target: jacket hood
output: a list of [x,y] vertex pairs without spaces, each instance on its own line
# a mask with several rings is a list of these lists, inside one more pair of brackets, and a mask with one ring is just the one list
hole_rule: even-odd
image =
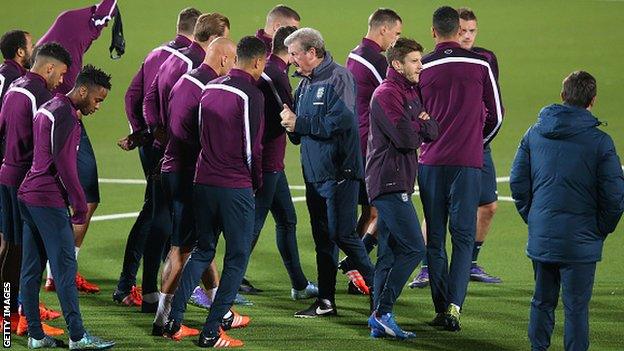
[[586,130],[597,126],[601,124],[596,117],[593,116],[590,111],[582,108],[567,105],[557,104],[553,104],[545,107],[540,111],[537,122],[534,128],[540,135],[550,139],[565,139],[580,133]]

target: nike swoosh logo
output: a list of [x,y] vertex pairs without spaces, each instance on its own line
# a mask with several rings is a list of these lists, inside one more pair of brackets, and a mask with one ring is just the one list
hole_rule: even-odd
[[317,307],[316,310],[316,314],[320,315],[328,313],[332,311],[334,310],[332,308],[328,309],[323,309],[319,307]]

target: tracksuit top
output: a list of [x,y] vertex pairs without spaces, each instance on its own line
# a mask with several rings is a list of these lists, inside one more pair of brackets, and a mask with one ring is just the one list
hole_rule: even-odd
[[355,83],[352,75],[347,69],[334,62],[329,52],[326,52],[324,59],[312,72],[310,76],[294,75],[301,77],[301,81],[295,93],[295,112],[297,116],[294,133],[289,133],[290,140],[296,144],[301,144],[301,161],[303,170],[304,180],[309,183],[324,182],[329,180],[358,179],[363,179],[363,166],[362,155],[360,151],[357,118],[355,111],[356,105]]
[[53,91],[64,94],[68,93],[74,86],[78,75],[82,67],[82,61],[84,53],[89,49],[91,45],[100,35],[103,29],[107,24],[116,14],[116,10],[117,0],[102,0],[99,4],[84,8],[65,11],[59,15],[55,21],[45,34],[41,37],[37,44],[40,45],[50,42],[56,42],[63,46],[71,55],[72,63],[64,77],[63,82]]
[[12,60],[5,60],[4,63],[0,67],[0,110],[1,112],[3,98],[5,94],[8,90],[11,84],[17,79],[21,77],[26,74],[27,70],[15,61],[11,59]]
[[171,56],[173,51],[177,51],[192,44],[192,42],[186,37],[178,34],[175,39],[166,44],[153,49],[146,57],[139,70],[133,78],[125,94],[125,109],[130,128],[130,134],[147,129],[147,124],[143,114],[143,101],[146,93],[153,81],[159,68],[166,59]]
[[[198,67],[204,60],[206,52],[198,43],[194,42],[191,45],[178,51],[173,51],[171,55],[165,60],[159,68],[154,79],[145,96],[143,104],[143,113],[149,129],[152,133],[157,128],[166,128],[168,124],[168,111],[169,95],[174,85],[183,74],[188,73],[193,69]],[[154,144],[158,148],[163,148],[167,145],[161,145],[156,140]]]
[[258,29],[255,36],[259,39],[265,44],[267,51],[267,56],[268,54],[269,56],[272,51],[272,43],[273,39],[267,35],[266,34],[264,30],[265,29]]
[[258,87],[262,91],[265,103],[264,107],[265,125],[263,141],[263,145],[262,168],[263,172],[275,172],[284,170],[285,167],[284,162],[286,146],[286,135],[285,130],[281,125],[281,120],[280,113],[283,109],[283,104],[287,105],[293,110],[292,89],[287,73],[287,63],[277,56],[272,54],[268,58],[265,69],[261,77],[258,81]]
[[439,126],[433,117],[426,121],[419,119],[419,115],[423,110],[416,84],[409,81],[390,66],[387,71],[387,77],[375,91],[372,97],[370,112],[370,132],[368,140],[368,149],[365,176],[368,196],[371,202],[380,195],[399,192],[410,194],[414,192],[418,163],[417,150],[424,141],[429,142],[438,138]]
[[624,210],[624,176],[614,143],[610,136],[598,128],[600,122],[586,109],[567,105],[553,104],[542,109],[536,123],[528,129],[521,141],[511,170],[510,185],[515,204],[522,218],[528,225],[528,241],[526,252],[531,259],[543,262],[570,263],[589,263],[601,260],[602,248],[607,235],[615,230]]
[[34,148],[32,165],[18,191],[18,198],[25,203],[32,206],[49,207],[65,207],[70,204],[74,212],[72,218],[73,224],[82,224],[86,222],[87,204],[84,192],[79,180],[77,166],[77,157],[81,134],[81,129],[76,108],[67,96],[57,93],[51,100],[41,106],[37,112],[33,124],[33,134]]
[[363,38],[361,43],[349,53],[346,64],[347,69],[351,72],[355,80],[357,88],[356,104],[358,117],[359,127],[360,146],[364,161],[366,159],[366,155],[369,127],[369,113],[371,99],[374,91],[382,82],[386,77],[386,73],[388,66],[386,58],[381,54],[382,48],[375,42],[367,38]]
[[33,72],[28,72],[23,76],[14,82],[5,95],[2,111],[0,115],[0,138],[5,139],[5,150],[4,157],[0,171],[0,184],[9,186],[18,187],[31,166],[33,158],[33,118],[38,108],[52,97],[52,93],[47,88],[45,78]]
[[194,173],[198,155],[200,150],[199,139],[199,107],[202,93],[207,83],[218,77],[216,72],[208,65],[204,63],[197,68],[188,73],[183,75],[173,87],[170,94],[169,107],[169,124],[167,128],[169,136],[163,159],[162,172],[176,172],[185,171]]
[[421,148],[420,163],[432,166],[456,166],[481,168],[483,164],[483,149],[495,136],[500,128],[504,113],[496,78],[487,60],[479,54],[461,48],[458,42],[444,42],[436,45],[435,51],[422,58],[423,66],[419,84],[424,108],[440,124],[440,136],[436,141],[424,144]]
[[257,189],[262,186],[262,140],[264,128],[264,99],[262,93],[257,87],[257,82],[251,75],[244,71],[237,69],[232,69],[227,75],[212,81],[206,86],[201,98],[199,124],[201,150],[196,164],[195,183],[226,188],[250,188]]

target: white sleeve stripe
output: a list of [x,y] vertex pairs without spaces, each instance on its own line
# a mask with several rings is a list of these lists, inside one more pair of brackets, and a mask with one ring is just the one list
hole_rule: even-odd
[[32,115],[33,120],[37,111],[37,107],[36,100],[33,94],[29,91],[28,90],[21,87],[11,87],[7,92],[7,94],[12,91],[17,92],[23,94],[29,98],[31,102],[32,114]]
[[245,151],[246,151],[247,164],[251,172],[252,166],[251,136],[250,131],[249,108],[249,99],[248,95],[241,90],[228,85],[222,84],[209,84],[206,86],[206,90],[210,89],[221,90],[227,91],[235,94],[239,96],[243,99],[244,103],[244,121],[245,127],[246,147]]
[[53,156],[54,154],[54,136],[55,118],[53,114],[48,110],[43,108],[41,108],[37,111],[38,115],[40,113],[44,115],[51,121],[52,125],[50,132],[50,142],[51,152]]
[[193,69],[193,65],[192,60],[177,50],[168,46],[162,46],[152,50],[152,51],[163,50],[168,52],[174,55],[187,63],[187,73],[191,71]]
[[354,53],[350,53],[347,58],[350,58],[360,63],[369,69],[373,74],[380,84],[381,84],[383,80],[380,73],[377,70],[372,64],[361,56],[358,55]]
[[267,74],[263,72],[261,75],[262,78],[267,82],[273,93],[280,107],[283,105],[283,102],[272,80]]
[[189,75],[190,74],[185,74],[181,77],[188,80],[196,85],[202,90],[204,90],[206,86],[205,84],[204,84],[196,78]]
[[448,57],[436,60],[424,64],[422,69],[424,70],[438,65],[450,63],[465,63],[481,65],[487,67],[489,76],[494,93],[496,109],[497,123],[493,129],[484,139],[484,144],[488,142],[494,136],[501,126],[503,117],[498,86],[491,68],[488,62],[484,60],[465,57]]
[[0,75],[0,94],[2,94],[2,93],[6,79],[1,73]]
[[115,0],[109,11],[108,15],[107,15],[102,18],[98,20],[95,20],[94,18],[94,25],[96,26],[100,26],[106,24],[106,22],[111,20],[112,18],[112,14],[117,4],[117,0]]

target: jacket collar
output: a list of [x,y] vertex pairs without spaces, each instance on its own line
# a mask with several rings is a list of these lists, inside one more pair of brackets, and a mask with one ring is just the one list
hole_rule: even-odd
[[403,88],[410,89],[408,88],[412,88],[418,83],[414,83],[410,81],[402,75],[392,67],[387,68],[387,75],[386,80],[394,82],[398,84]]

